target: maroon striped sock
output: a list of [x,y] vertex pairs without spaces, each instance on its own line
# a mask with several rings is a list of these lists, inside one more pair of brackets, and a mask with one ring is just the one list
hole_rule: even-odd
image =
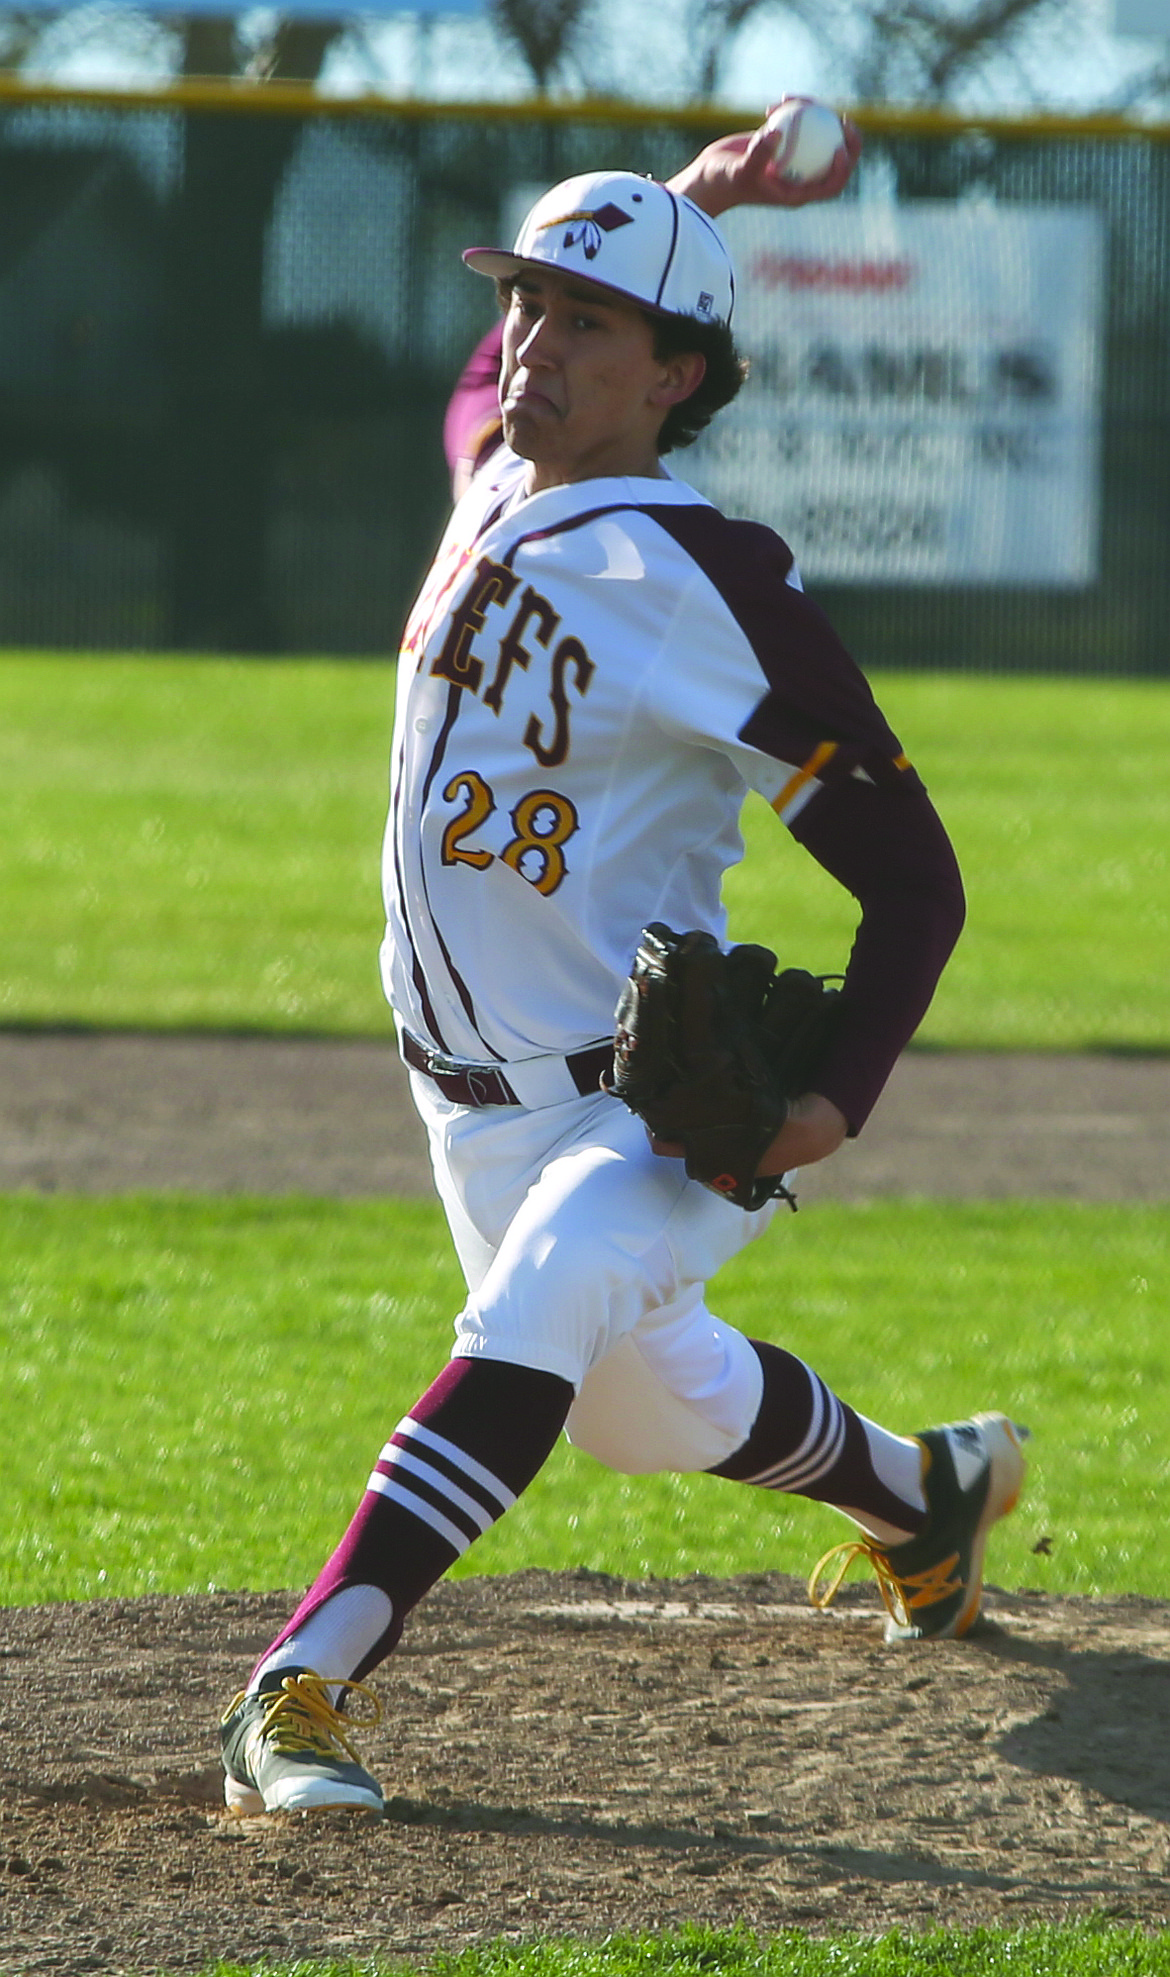
[[769,1343],[751,1340],[763,1368],[764,1388],[760,1408],[749,1436],[733,1456],[710,1471],[714,1475],[806,1497],[868,1515],[913,1534],[921,1527],[926,1512],[905,1500],[876,1472],[870,1443],[860,1416],[831,1392],[818,1375],[799,1358]]
[[517,1365],[461,1357],[452,1361],[399,1424],[379,1456],[358,1509],[340,1543],[284,1629],[260,1659],[263,1663],[335,1594],[352,1585],[375,1586],[385,1593],[392,1609],[388,1626],[350,1672],[358,1680],[391,1652],[413,1607],[465,1550],[509,1508],[549,1457],[574,1396],[571,1384],[551,1374]]

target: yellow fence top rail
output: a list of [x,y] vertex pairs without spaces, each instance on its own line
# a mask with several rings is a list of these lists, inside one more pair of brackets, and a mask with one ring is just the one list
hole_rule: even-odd
[[[413,97],[393,98],[376,94],[332,95],[306,83],[189,76],[158,87],[99,88],[37,81],[9,74],[0,76],[0,107],[88,106],[97,108],[388,119],[541,122],[556,124],[600,122],[633,126],[672,125],[701,132],[750,127],[760,114],[760,106],[648,105],[621,99],[551,99],[534,97],[503,102],[447,102]],[[1141,120],[1116,114],[973,114],[939,106],[850,106],[849,113],[863,131],[876,136],[954,136],[976,132],[1011,140],[1138,139],[1160,144],[1170,142],[1170,122]]]

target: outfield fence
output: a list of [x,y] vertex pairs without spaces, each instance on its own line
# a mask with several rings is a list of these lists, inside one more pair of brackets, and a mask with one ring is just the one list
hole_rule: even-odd
[[[393,650],[404,611],[442,525],[447,497],[439,430],[449,388],[495,308],[489,286],[460,268],[462,246],[497,240],[520,199],[563,175],[608,164],[667,176],[731,119],[600,105],[453,106],[320,100],[308,90],[208,83],[148,96],[36,90],[9,80],[0,91],[0,646],[380,655]],[[731,508],[765,516],[791,540],[809,582],[866,665],[1165,676],[1170,592],[1170,126],[1136,128],[1114,119],[1002,121],[859,111],[866,144],[862,169],[837,207],[728,219],[742,278],[740,338],[754,371],[740,402],[680,470]]]

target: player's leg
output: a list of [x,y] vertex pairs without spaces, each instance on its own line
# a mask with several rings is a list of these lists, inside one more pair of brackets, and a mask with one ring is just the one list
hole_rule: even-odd
[[860,1527],[861,1536],[834,1548],[814,1569],[809,1594],[817,1605],[830,1604],[852,1559],[864,1558],[875,1571],[888,1616],[887,1641],[962,1635],[971,1628],[980,1610],[985,1545],[991,1526],[1015,1506],[1024,1477],[1023,1431],[1001,1413],[987,1413],[911,1436],[899,1436],[856,1412],[834,1394],[812,1368],[777,1347],[753,1341],[764,1370],[764,1392],[759,1413],[741,1450],[710,1472],[731,1480],[804,1496],[832,1505]]
[[[455,1116],[445,1120],[437,1172],[469,1277],[477,1283],[457,1324],[456,1357],[399,1424],[382,1450],[348,1530],[289,1622],[260,1659],[223,1724],[228,1803],[243,1811],[347,1803],[378,1808],[379,1788],[357,1763],[335,1705],[337,1689],[361,1680],[392,1648],[411,1609],[470,1543],[512,1504],[541,1466],[558,1436],[585,1368],[604,1353],[614,1333],[672,1290],[670,1256],[655,1239],[677,1203],[680,1182],[659,1162],[642,1190],[624,1184],[622,1148],[594,1140],[598,1120],[639,1146],[644,1138],[628,1114],[600,1098],[531,1115]],[[450,1178],[461,1167],[462,1187]]]
[[803,1360],[767,1342],[749,1340],[709,1313],[698,1288],[636,1328],[613,1354],[586,1378],[567,1420],[569,1437],[611,1466],[632,1473],[666,1469],[698,1471],[829,1503],[860,1527],[862,1537],[839,1548],[838,1566],[819,1591],[817,1573],[811,1588],[819,1604],[831,1599],[851,1558],[862,1555],[873,1565],[889,1611],[888,1640],[966,1633],[979,1611],[984,1547],[989,1529],[1016,1503],[1024,1472],[1021,1430],[1001,1415],[986,1415],[914,1436],[896,1434],[850,1408]]
[[565,1430],[569,1441],[612,1469],[628,1474],[706,1471],[739,1450],[758,1412],[763,1391],[760,1361],[743,1334],[714,1317],[706,1307],[703,1284],[688,1284],[678,1297],[650,1312],[587,1373],[568,1416]]
[[803,1360],[767,1342],[750,1339],[709,1311],[701,1284],[694,1284],[669,1305],[650,1314],[586,1378],[567,1418],[568,1438],[610,1466],[628,1473],[703,1471],[829,1502],[877,1538],[898,1540],[917,1530],[926,1514],[920,1479],[921,1449],[913,1439],[893,1434],[852,1410]]
[[701,1292],[704,1280],[765,1227],[771,1215],[748,1216],[687,1179],[681,1163],[654,1156],[637,1121],[613,1114],[595,1122],[591,1140],[551,1159],[514,1217],[495,1261],[469,1299],[459,1325],[460,1351],[540,1365],[570,1381],[577,1395],[566,1425],[571,1439],[618,1467],[696,1469],[823,1500],[842,1510],[880,1545],[894,1546],[914,1537],[929,1520],[921,1440],[894,1433],[858,1414],[798,1357],[766,1342],[749,1340],[708,1312]]
[[[703,1470],[832,1502],[878,1541],[897,1542],[917,1532],[926,1516],[920,1443],[868,1421],[833,1393],[812,1369],[780,1347],[748,1339],[706,1309],[704,1281],[770,1224],[776,1205],[750,1216],[687,1179],[681,1162],[655,1156],[637,1119],[604,1101],[591,1109],[576,1138],[546,1116],[459,1120],[460,1148],[451,1147],[451,1122],[435,1107],[436,1176],[461,1255],[473,1255],[475,1239],[493,1259],[473,1284],[457,1326],[458,1352],[540,1367],[569,1381],[576,1394],[566,1425],[571,1440],[611,1466],[631,1472]],[[522,1176],[501,1196],[496,1174]],[[539,1135],[549,1158],[531,1157],[532,1135]]]
[[401,1421],[381,1450],[349,1528],[288,1623],[257,1662],[246,1688],[230,1707],[223,1723],[226,1801],[241,1813],[345,1805],[380,1811],[383,1797],[374,1779],[360,1766],[338,1706],[338,1689],[360,1679],[391,1651],[413,1606],[485,1530],[511,1506],[539,1469],[559,1436],[574,1390],[557,1376],[521,1366],[463,1359],[451,1361]]

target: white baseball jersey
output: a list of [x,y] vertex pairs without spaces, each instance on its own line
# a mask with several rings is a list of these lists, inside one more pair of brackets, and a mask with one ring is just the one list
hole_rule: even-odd
[[[798,703],[810,690],[768,679],[750,619],[753,607],[774,615],[777,593],[797,583],[785,548],[769,531],[727,521],[691,488],[670,478],[594,480],[523,497],[525,462],[501,448],[461,500],[407,626],[400,663],[391,804],[384,849],[384,987],[401,1027],[459,1061],[509,1063],[577,1050],[611,1033],[614,1008],[642,926],[653,920],[723,933],[722,875],[743,851],[737,817],[750,784],[791,824],[818,786],[818,768],[843,748],[823,735],[825,708],[804,716]],[[891,760],[901,760],[858,671],[846,660],[846,684],[822,688],[839,730]],[[718,564],[745,532],[771,549],[755,579],[761,596],[730,606]]]
[[[707,1310],[703,1283],[768,1222],[774,1203],[750,1217],[686,1176],[683,1162],[654,1155],[640,1123],[564,1060],[611,1035],[616,1003],[645,923],[724,932],[721,880],[742,850],[738,813],[749,785],[758,789],[812,854],[857,897],[862,914],[840,1006],[843,1020],[817,1082],[857,1131],[927,1003],[961,921],[961,890],[947,837],[860,672],[796,581],[788,548],[767,528],[730,520],[673,478],[593,480],[524,497],[525,463],[504,449],[489,458],[457,509],[407,627],[400,666],[384,876],[387,928],[381,959],[441,1195],[468,1283],[454,1351],[552,1372],[577,1389],[568,1431],[602,1460],[626,1469],[711,1467],[744,1441],[760,1403],[760,1360],[745,1339]],[[517,1103],[500,1103],[497,1083],[455,1067],[496,1066]],[[468,1097],[443,1095],[448,1071]]]

